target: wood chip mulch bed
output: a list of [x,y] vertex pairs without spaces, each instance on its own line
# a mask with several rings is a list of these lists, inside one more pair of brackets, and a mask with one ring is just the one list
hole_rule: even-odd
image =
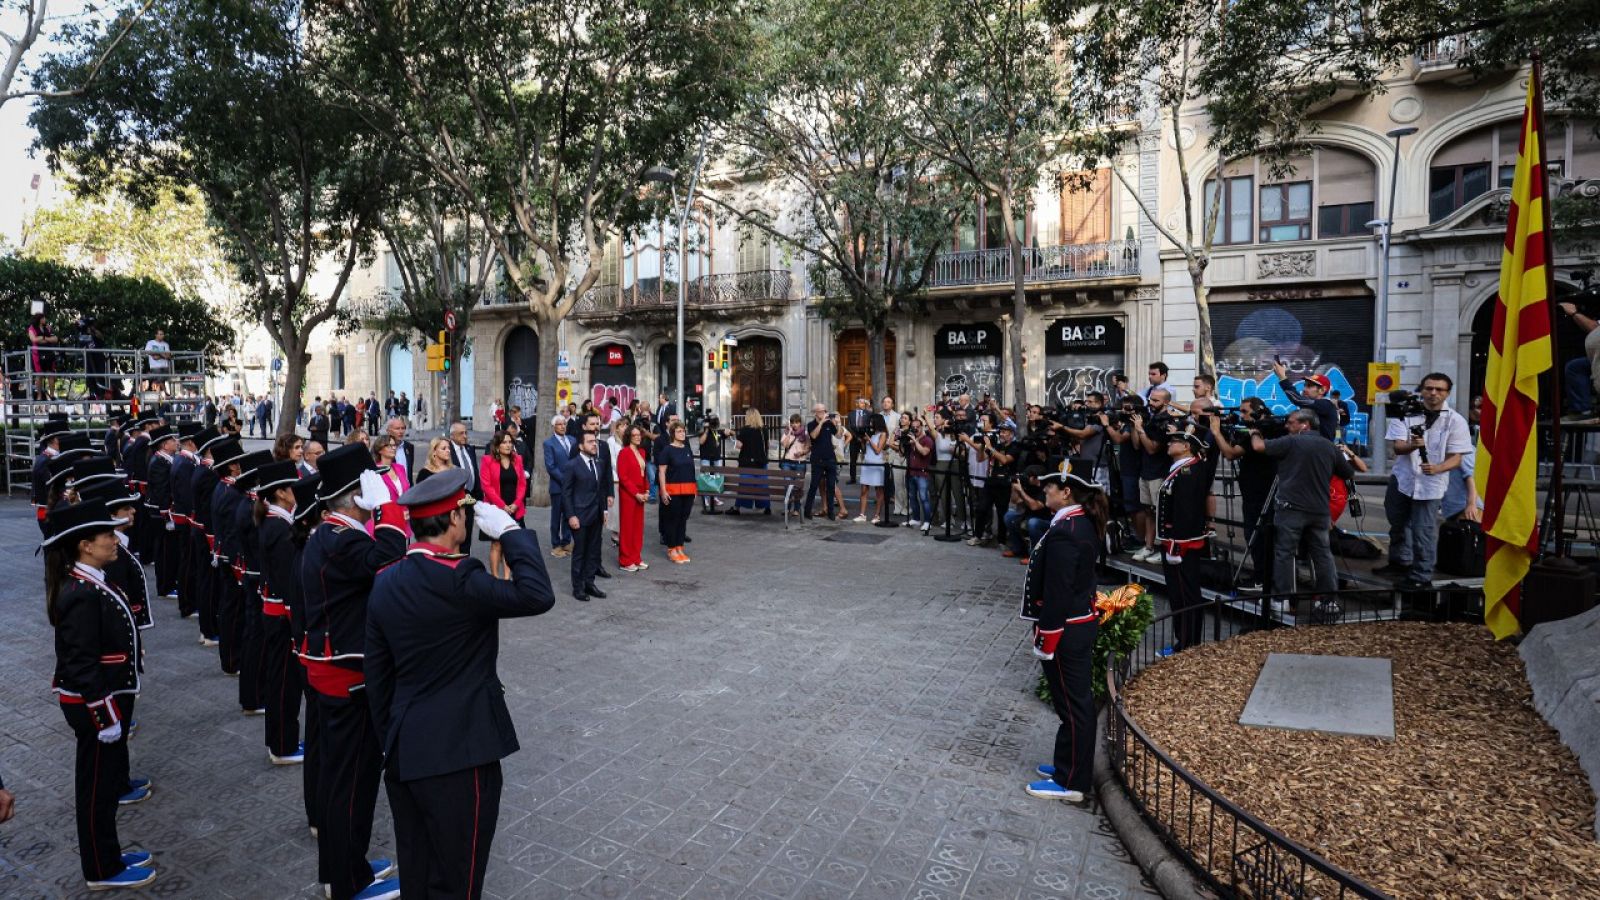
[[[1124,693],[1129,714],[1159,746],[1228,799],[1336,865],[1397,897],[1600,897],[1600,845],[1595,841],[1594,794],[1573,755],[1534,709],[1523,666],[1513,645],[1494,642],[1483,627],[1469,624],[1381,623],[1258,632],[1187,651],[1138,675]],[[1382,657],[1392,659],[1396,740],[1383,740],[1241,726],[1237,722],[1269,652]]]

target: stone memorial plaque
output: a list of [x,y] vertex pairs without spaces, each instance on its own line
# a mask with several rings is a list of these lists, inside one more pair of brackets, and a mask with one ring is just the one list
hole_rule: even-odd
[[1273,653],[1268,655],[1239,721],[1244,725],[1282,729],[1316,731],[1337,734],[1394,738],[1394,714],[1391,660],[1387,658],[1374,658]]

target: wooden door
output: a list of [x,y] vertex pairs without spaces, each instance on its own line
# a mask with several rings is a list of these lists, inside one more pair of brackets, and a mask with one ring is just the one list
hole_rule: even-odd
[[[836,343],[837,357],[836,410],[845,415],[855,408],[855,400],[860,397],[870,398],[872,409],[877,410],[881,398],[873,396],[868,337],[865,329],[851,329],[840,334]],[[894,332],[886,332],[885,341],[886,384],[892,396],[896,383],[896,341]]]
[[783,374],[782,347],[777,339],[764,337],[741,338],[733,353],[731,378],[732,390],[730,416],[735,419],[741,417],[745,409],[752,406],[765,415],[783,414]]

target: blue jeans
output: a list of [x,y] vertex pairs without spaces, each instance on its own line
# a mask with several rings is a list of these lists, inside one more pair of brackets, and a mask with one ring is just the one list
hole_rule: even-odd
[[1389,523],[1390,542],[1389,559],[1392,563],[1409,566],[1408,576],[1419,581],[1431,581],[1437,556],[1438,522],[1441,499],[1419,500],[1405,495],[1399,491],[1392,476],[1385,493],[1384,506]]
[[551,493],[550,534],[552,548],[558,548],[573,542],[573,537],[566,518],[561,515],[561,493]]
[[[806,466],[806,462],[780,461],[780,470],[804,473]],[[798,488],[791,492],[788,504],[790,510],[797,511],[801,510],[801,492]]]
[[930,497],[931,477],[926,474],[908,476],[908,500],[910,507],[910,515],[913,520],[931,524],[933,513],[933,509]]
[[[1027,557],[1031,551],[1048,528],[1049,520],[1030,515],[1015,509],[1007,511],[1003,517],[1007,536],[1008,546],[1017,555]],[[1027,536],[1026,546],[1023,545],[1023,528],[1017,524],[1025,521]]]
[[652,460],[646,464],[646,469],[648,488],[648,494],[647,503],[655,503],[657,499],[657,467]]
[[[736,507],[742,509],[761,509],[766,510],[771,508],[771,502],[767,499],[741,498],[736,501]],[[761,476],[752,476],[747,479],[750,489],[765,489],[765,478]]]
[[1566,413],[1590,413],[1593,407],[1592,380],[1592,366],[1587,356],[1579,356],[1569,361],[1564,368],[1563,385],[1565,397]]

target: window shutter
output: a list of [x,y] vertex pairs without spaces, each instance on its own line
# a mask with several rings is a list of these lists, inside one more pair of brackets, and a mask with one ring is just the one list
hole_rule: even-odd
[[1090,172],[1076,174],[1087,175],[1087,185],[1079,189],[1074,183],[1078,179],[1072,175],[1064,178],[1061,194],[1060,244],[1077,245],[1107,242],[1111,237],[1111,217],[1110,213],[1111,175],[1109,168],[1101,167]]

